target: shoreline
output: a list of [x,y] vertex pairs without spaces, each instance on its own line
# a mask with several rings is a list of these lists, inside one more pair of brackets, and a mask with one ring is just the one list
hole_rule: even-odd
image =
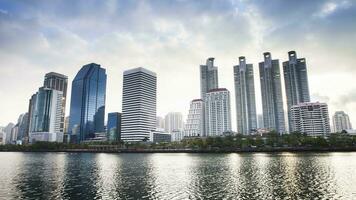
[[106,149],[63,149],[51,150],[47,149],[37,150],[0,150],[0,152],[43,152],[54,153],[58,152],[67,153],[216,153],[220,154],[227,153],[281,153],[285,152],[294,153],[319,153],[326,152],[324,153],[337,152],[356,152],[356,147],[349,147],[341,148],[337,147],[331,148],[324,148],[302,147],[297,148],[295,147],[282,147],[278,148],[256,148],[234,149],[215,149],[217,150],[209,149],[150,149],[110,149],[104,150]]

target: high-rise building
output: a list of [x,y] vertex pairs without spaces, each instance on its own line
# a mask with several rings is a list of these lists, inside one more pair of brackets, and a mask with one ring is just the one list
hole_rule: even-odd
[[[204,108],[204,104],[202,99],[195,99],[191,101],[188,116],[185,124],[184,131],[184,135],[189,137],[196,136],[204,136],[203,117],[204,111],[203,113]],[[183,137],[180,138],[183,139]]]
[[81,143],[81,142],[95,137],[95,133],[100,133],[105,132],[104,127],[105,110],[106,88],[106,83],[107,77],[105,69],[100,67],[100,65],[93,63],[83,66],[77,74],[74,79],[72,83],[71,99],[70,110],[69,130],[68,130],[71,142]]
[[10,123],[3,129],[4,134],[3,132],[3,144],[9,144],[11,141],[12,130],[15,125],[16,124]]
[[279,63],[278,59],[272,61],[271,53],[267,52],[262,55],[264,55],[264,62],[259,62],[259,67],[261,87],[262,98],[263,114],[264,128],[270,130],[274,130],[280,133],[280,134],[285,133],[285,121],[284,116],[283,101],[281,85],[281,77]]
[[329,117],[328,108],[327,104],[323,103],[315,102],[316,103],[310,102],[305,102],[307,103],[302,103],[295,105],[291,107],[291,128],[293,132],[297,132],[304,133],[314,136],[321,135],[325,135],[330,133],[330,124]]
[[210,90],[218,88],[218,69],[215,65],[214,67],[214,58],[208,58],[206,62],[206,65],[200,65],[200,72],[201,92],[201,99],[204,99],[206,92],[207,94]]
[[122,121],[121,136],[122,140],[127,141],[148,141],[151,131],[155,130],[156,124],[156,100],[157,80],[156,73],[153,72],[141,67],[125,71],[123,77],[123,89],[122,112]]
[[165,117],[165,132],[171,133],[175,130],[183,130],[183,118],[181,113],[177,112],[169,112]]
[[263,119],[263,115],[262,114],[258,114],[257,117],[258,127],[259,129],[263,129],[264,127]]
[[156,129],[161,131],[165,130],[165,125],[164,118],[160,117],[161,116],[157,116],[156,119]]
[[65,114],[66,103],[67,91],[68,77],[62,74],[61,74],[54,72],[50,72],[45,75],[44,82],[44,87],[56,90],[61,91],[63,92],[62,103],[62,113],[63,113],[60,125],[61,132],[64,132]]
[[34,142],[39,140],[37,136],[45,134],[53,135],[49,141],[57,141],[61,142],[59,138],[63,138],[63,127],[61,127],[63,115],[63,105],[62,107],[63,92],[62,91],[41,87],[36,94],[34,104],[30,106],[33,107],[31,116],[29,130],[29,138],[30,142]]
[[234,66],[234,77],[236,108],[237,128],[237,132],[243,134],[249,134],[254,131],[257,127],[256,111],[255,94],[254,79],[253,64],[246,64],[246,60],[245,57],[239,57],[239,65]]
[[111,112],[113,113],[108,113],[107,130],[107,139],[110,141],[119,141],[121,137],[121,113],[115,112]]
[[339,133],[343,131],[344,130],[348,130],[352,129],[352,126],[350,122],[349,115],[347,114],[343,111],[336,111],[334,115],[333,116],[333,128],[335,133]]
[[292,131],[291,126],[290,127],[291,121],[290,108],[294,105],[305,102],[310,102],[310,98],[308,81],[306,61],[305,58],[297,58],[297,55],[295,51],[288,52],[289,60],[283,63],[283,67],[285,84],[285,88],[287,100],[288,117],[289,131]]
[[231,132],[231,121],[230,98],[230,94],[228,90],[224,88],[216,88],[218,89],[213,89],[208,92],[205,96],[205,121],[206,129],[205,127],[206,136],[216,136],[223,135],[224,132]]
[[29,116],[28,113],[23,113],[25,114],[21,114],[19,117],[17,125],[18,125],[18,131],[17,135],[16,140],[26,141],[28,136],[27,135],[27,130],[29,119],[28,120]]

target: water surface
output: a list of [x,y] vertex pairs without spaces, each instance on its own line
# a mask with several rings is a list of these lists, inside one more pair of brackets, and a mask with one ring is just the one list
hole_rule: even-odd
[[230,154],[204,154],[168,153],[143,154],[65,153],[20,153],[0,152],[0,199],[356,199],[356,153],[304,153],[296,154],[292,153],[264,154],[260,153]]

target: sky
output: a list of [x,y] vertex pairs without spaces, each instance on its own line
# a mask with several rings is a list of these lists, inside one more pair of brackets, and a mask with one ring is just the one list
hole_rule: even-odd
[[0,125],[4,126],[10,122],[16,122],[19,115],[27,111],[29,98],[42,86],[45,73],[56,72],[67,75],[69,79],[68,95],[66,112],[68,116],[70,108],[71,81],[82,66],[92,62],[98,63],[107,70],[107,83],[106,112],[121,112],[122,82],[123,71],[137,67],[144,67],[157,73],[158,80],[157,97],[157,115],[162,116],[171,111],[182,112],[185,119],[188,112],[190,100],[200,97],[199,64],[205,64],[207,57],[214,57],[219,71],[219,86],[230,90],[231,100],[233,130],[236,130],[236,116],[233,77],[233,66],[238,64],[238,56],[245,56],[248,63],[253,63],[255,72],[256,98],[258,113],[262,113],[258,65],[263,59],[263,52],[271,52],[272,58],[279,59],[281,63],[288,58],[287,52],[294,49],[299,57],[306,57],[312,101],[329,103],[330,118],[336,110],[342,110],[349,114],[352,122],[356,128],[356,1],[346,0],[300,0],[296,1],[274,0],[175,0],[109,1],[93,0],[54,0],[50,1],[32,0],[0,0]]

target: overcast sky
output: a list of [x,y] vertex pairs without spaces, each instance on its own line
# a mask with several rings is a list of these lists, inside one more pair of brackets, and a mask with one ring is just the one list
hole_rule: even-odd
[[9,122],[15,122],[20,114],[28,111],[28,99],[42,85],[45,73],[53,71],[69,76],[69,86],[66,116],[69,112],[71,81],[81,67],[94,61],[106,68],[108,77],[107,89],[106,112],[121,111],[122,85],[123,70],[141,66],[158,73],[158,115],[163,116],[170,111],[183,112],[185,119],[191,100],[200,96],[199,65],[205,63],[207,57],[214,57],[219,71],[219,86],[230,90],[233,122],[233,129],[236,130],[236,117],[233,78],[233,65],[237,64],[239,56],[246,56],[247,62],[254,64],[258,113],[261,113],[261,94],[258,76],[258,62],[263,60],[263,52],[270,51],[273,59],[287,60],[287,51],[296,50],[299,57],[306,57],[312,101],[328,102],[331,116],[336,110],[343,110],[349,114],[355,127],[356,125],[356,1],[338,0],[333,1],[305,0],[286,1],[282,0],[262,0],[258,1],[226,0],[132,1],[99,1],[86,0],[80,1],[0,0],[0,125],[5,125]]

